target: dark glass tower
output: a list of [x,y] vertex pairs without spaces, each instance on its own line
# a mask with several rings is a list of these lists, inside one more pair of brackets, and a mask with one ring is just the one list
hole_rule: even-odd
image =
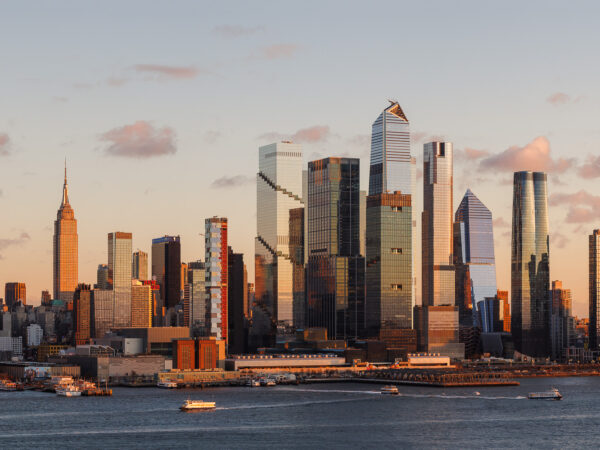
[[166,236],[152,240],[152,275],[159,284],[160,288],[160,292],[163,303],[167,308],[176,306],[179,303],[181,295],[181,253],[180,240],[179,236]]
[[492,216],[490,211],[468,188],[455,214],[454,233],[454,259],[456,274],[456,304],[459,308],[459,316],[460,324],[464,326],[480,326],[484,332],[493,332],[496,324],[490,323],[490,316],[485,299],[495,299],[497,293]]
[[327,329],[328,337],[342,339],[355,338],[363,334],[365,325],[364,257],[360,257],[359,184],[359,159],[349,158],[328,158],[321,160],[310,162],[308,166],[308,222],[307,327],[323,327]]
[[550,353],[550,303],[548,292],[550,288],[549,279],[549,246],[547,202],[547,174],[539,172],[522,171],[514,174],[511,265],[511,282],[512,300],[511,327],[516,350],[526,355],[534,357],[547,357]]
[[241,354],[246,352],[245,344],[247,340],[245,322],[245,312],[247,309],[247,278],[246,267],[241,253],[234,253],[230,246],[228,249],[228,319],[228,354]]

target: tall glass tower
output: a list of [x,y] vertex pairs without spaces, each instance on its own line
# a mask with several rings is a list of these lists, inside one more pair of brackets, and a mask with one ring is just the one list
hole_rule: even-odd
[[307,279],[307,309],[306,326],[326,328],[330,339],[347,339],[362,336],[365,328],[365,290],[364,281],[365,259],[360,254],[360,225],[359,216],[360,204],[359,183],[360,177],[359,168],[360,160],[353,158],[328,158],[308,163],[308,256]]
[[227,346],[228,332],[228,223],[227,218],[213,217],[205,219],[205,258],[206,280],[205,285],[207,300],[207,321],[206,326],[210,336],[225,340]]
[[461,325],[469,326],[478,325],[486,332],[494,332],[494,325],[485,318],[490,316],[481,313],[485,311],[484,302],[486,298],[491,299],[495,298],[497,293],[492,215],[490,211],[468,188],[455,214],[454,233],[454,257],[456,272],[456,304],[459,308],[459,316]]
[[589,237],[589,346],[590,350],[598,350],[599,344],[598,334],[600,330],[600,230],[596,229]]
[[163,304],[168,308],[176,306],[181,300],[182,267],[181,262],[181,245],[179,236],[166,236],[152,240],[152,275],[160,285],[160,291]]
[[74,216],[74,212],[69,202],[66,163],[65,168],[62,201],[59,209],[57,213],[57,218],[54,224],[53,249],[53,286],[54,299],[61,300],[68,302],[73,301],[73,296],[78,284],[78,245],[77,222]]
[[452,143],[446,142],[433,142],[424,144],[424,167],[423,172],[424,194],[424,207],[422,216],[422,306],[455,305],[455,272],[453,261],[453,154]]
[[259,147],[259,170],[257,178],[257,235],[255,243],[255,315],[253,323],[255,331],[260,329],[257,345],[273,345],[277,325],[284,328],[293,326],[294,289],[293,284],[293,265],[290,254],[290,241],[289,230],[290,210],[304,206],[303,197],[303,157],[301,145],[286,141]]
[[109,283],[112,287],[113,299],[113,327],[131,327],[131,306],[132,284],[132,233],[118,232],[113,232],[108,234],[108,261]]
[[516,350],[531,357],[544,357],[550,355],[550,302],[548,293],[550,288],[549,279],[549,234],[547,199],[547,174],[539,172],[521,171],[514,174],[511,263],[511,277],[512,307],[511,328]]

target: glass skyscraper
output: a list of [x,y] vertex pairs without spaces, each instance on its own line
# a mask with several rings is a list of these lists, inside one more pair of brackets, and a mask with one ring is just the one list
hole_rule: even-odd
[[496,324],[490,323],[490,317],[496,317],[488,312],[493,302],[484,303],[486,299],[494,299],[497,293],[492,216],[490,211],[468,188],[455,214],[454,233],[454,258],[456,274],[456,304],[459,308],[459,319],[462,326],[480,326],[484,332],[493,332]]
[[590,350],[598,350],[599,344],[598,334],[600,330],[600,230],[596,229],[589,237],[589,346]]
[[511,261],[511,291],[512,299],[511,328],[516,350],[531,357],[544,357],[550,355],[550,302],[548,294],[549,290],[549,235],[547,199],[547,174],[539,172],[522,171],[514,173]]
[[367,233],[366,246],[366,310],[368,334],[377,337],[382,329],[413,328],[412,263],[412,196],[397,192],[372,195],[367,197],[366,214]]
[[140,280],[148,280],[148,254],[140,250],[133,253],[132,262],[132,278]]
[[109,284],[112,288],[113,298],[113,327],[131,327],[131,322],[132,266],[131,262],[132,254],[132,233],[116,232],[108,233],[108,260]]
[[422,306],[455,305],[455,269],[453,263],[453,154],[452,143],[446,142],[433,142],[424,144],[424,163],[423,174],[424,196],[424,207],[422,216]]
[[77,222],[74,216],[74,212],[69,202],[66,165],[65,169],[62,202],[57,213],[57,218],[54,224],[53,249],[53,287],[54,299],[72,302],[74,293],[78,284],[78,245]]
[[327,329],[328,337],[332,339],[343,339],[360,337],[364,333],[365,321],[364,257],[360,256],[360,227],[359,160],[352,158],[328,158],[308,163],[308,234],[307,309],[306,326],[311,327],[323,327]]
[[174,307],[180,302],[181,298],[182,269],[181,260],[181,248],[179,236],[166,236],[152,240],[152,275],[158,283],[160,287],[161,296],[164,306],[168,308]]
[[205,285],[207,297],[207,328],[210,336],[227,341],[228,335],[228,225],[227,218],[212,217],[205,220],[205,257],[206,279]]
[[255,319],[255,330],[262,328],[259,345],[268,345],[273,344],[277,326],[288,327],[293,325],[293,305],[294,301],[293,288],[293,265],[290,254],[289,217],[291,209],[303,207],[303,157],[301,145],[288,142],[281,142],[259,147],[259,170],[257,180],[257,236],[255,244],[255,299],[257,315]]
[[206,302],[206,291],[205,287],[206,275],[205,265],[203,261],[195,261],[188,264],[186,291],[185,297],[188,303],[189,315],[189,327],[198,335],[205,335],[206,331],[205,328],[207,307]]

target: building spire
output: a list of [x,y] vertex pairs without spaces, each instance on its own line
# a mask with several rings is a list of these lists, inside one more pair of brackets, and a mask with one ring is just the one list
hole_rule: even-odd
[[63,193],[62,204],[61,206],[67,205],[69,204],[68,193],[67,174],[66,158],[65,156],[64,180]]

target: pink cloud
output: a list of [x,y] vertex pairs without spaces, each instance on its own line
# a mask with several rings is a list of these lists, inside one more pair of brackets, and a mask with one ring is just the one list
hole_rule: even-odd
[[578,168],[578,174],[583,178],[587,179],[600,177],[600,156],[589,155],[586,159],[586,162]]
[[126,78],[113,77],[109,77],[106,81],[106,83],[110,86],[114,87],[118,87],[123,85],[130,81]]
[[100,136],[100,140],[111,143],[104,149],[104,153],[111,156],[117,156],[133,158],[149,158],[176,153],[175,132],[170,127],[154,128],[151,123],[144,121],[138,121],[131,125],[127,125],[110,130]]
[[556,105],[560,105],[565,104],[571,101],[571,97],[567,93],[558,92],[549,96],[546,100],[549,103],[556,106]]
[[284,134],[277,132],[270,132],[260,135],[258,139],[271,141],[290,140],[294,142],[307,143],[314,143],[326,141],[330,135],[330,127],[325,125],[316,125],[308,128],[301,129],[292,134]]
[[523,147],[514,146],[509,148],[498,154],[492,155],[480,161],[480,168],[486,170],[505,171],[510,172],[526,170],[539,171],[550,173],[563,173],[569,169],[574,165],[574,159],[565,159],[563,158],[553,159],[551,155],[550,143],[546,137],[540,136],[535,139]]
[[195,77],[199,74],[199,70],[194,67],[174,66],[151,64],[139,64],[134,66],[134,69],[139,72],[149,73],[158,75],[160,79],[190,79]]
[[454,155],[456,161],[474,162],[479,160],[490,155],[490,151],[471,148],[466,148],[463,150],[458,150],[460,149],[455,150]]
[[261,49],[260,56],[265,59],[272,60],[292,57],[299,50],[299,46],[294,44],[274,44]]
[[499,228],[505,228],[510,227],[510,224],[505,221],[504,218],[500,217],[498,218],[493,220],[493,226]]
[[584,190],[581,190],[572,194],[562,194],[564,193],[553,194],[549,197],[548,202],[550,206],[556,206],[565,205],[569,208],[567,213],[566,222],[569,223],[584,223],[591,222],[600,218],[600,196],[594,195]]
[[0,156],[7,156],[10,154],[11,146],[10,138],[9,138],[8,134],[4,133],[0,133]]

